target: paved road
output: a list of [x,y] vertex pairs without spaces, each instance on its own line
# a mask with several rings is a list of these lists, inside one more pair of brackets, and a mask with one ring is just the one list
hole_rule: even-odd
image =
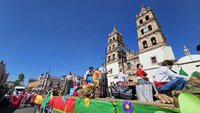
[[2,110],[0,110],[0,113],[34,113],[35,108],[33,107],[22,108],[24,107],[22,106],[19,107],[19,108],[15,110],[11,108],[10,107]]
[[34,113],[34,109],[36,109],[34,107],[30,107],[28,108],[24,108],[15,110],[13,113]]

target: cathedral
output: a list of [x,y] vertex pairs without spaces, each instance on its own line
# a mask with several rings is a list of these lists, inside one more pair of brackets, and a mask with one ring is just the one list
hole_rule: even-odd
[[160,63],[165,60],[170,60],[175,61],[175,59],[173,51],[171,47],[172,46],[167,45],[166,38],[163,33],[155,15],[151,9],[142,5],[140,11],[138,15],[136,15],[136,22],[137,40],[139,51],[140,52],[135,52],[131,51],[126,48],[125,48],[123,40],[123,35],[118,31],[116,26],[114,26],[113,30],[108,36],[108,43],[107,47],[106,60],[107,70],[109,71],[108,78],[108,83],[112,82],[113,81],[115,82],[118,75],[120,71],[121,70],[125,71],[127,74],[131,75],[135,75],[136,67],[137,63],[141,63],[144,67],[145,72],[147,73],[150,80],[151,81],[153,81],[153,75],[155,74],[155,70],[159,67]]

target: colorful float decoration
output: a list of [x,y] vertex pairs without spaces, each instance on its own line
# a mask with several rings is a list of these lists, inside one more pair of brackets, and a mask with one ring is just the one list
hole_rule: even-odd
[[84,103],[86,107],[87,105],[87,108],[90,104],[90,99],[89,98],[85,98]]
[[126,113],[132,113],[133,109],[133,107],[132,103],[128,101],[124,101],[122,105],[123,108]]

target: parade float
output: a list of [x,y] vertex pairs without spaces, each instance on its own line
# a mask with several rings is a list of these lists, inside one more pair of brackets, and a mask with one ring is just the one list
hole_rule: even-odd
[[188,83],[188,84],[185,89],[184,89],[178,93],[174,93],[173,98],[163,94],[156,93],[158,99],[157,101],[149,102],[144,102],[137,100],[130,100],[111,98],[101,98],[93,96],[92,93],[93,88],[99,84],[97,80],[94,85],[87,84],[83,84],[81,89],[78,90],[78,95],[77,97],[68,95],[66,96],[53,96],[53,92],[51,91],[47,94],[45,98],[44,99],[41,95],[37,95],[35,100],[34,101],[36,105],[35,109],[35,113],[46,113],[44,112],[51,113],[200,113],[200,100],[199,96],[200,94],[199,90],[200,82],[200,77],[197,72],[192,75],[194,75]]

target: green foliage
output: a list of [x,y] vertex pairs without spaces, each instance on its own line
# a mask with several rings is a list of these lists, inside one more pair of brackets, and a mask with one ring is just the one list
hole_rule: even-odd
[[19,86],[20,85],[20,81],[19,80],[15,80],[14,85],[15,86]]
[[0,100],[3,96],[3,95],[7,93],[9,89],[8,85],[4,84],[0,84]]
[[24,82],[25,77],[26,76],[22,73],[18,75],[18,79],[16,81],[15,79],[14,86],[18,86],[21,85],[21,82]]
[[25,75],[22,73],[18,75],[18,78],[19,82],[23,82],[25,78]]

